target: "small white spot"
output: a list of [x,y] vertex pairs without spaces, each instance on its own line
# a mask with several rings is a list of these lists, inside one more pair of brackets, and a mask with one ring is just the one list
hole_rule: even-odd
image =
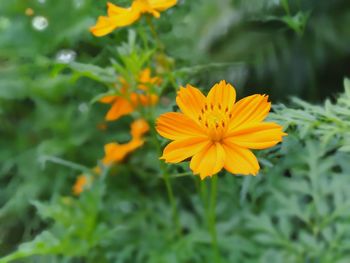
[[59,63],[68,64],[74,61],[77,55],[75,51],[74,50],[66,49],[61,49],[56,55],[56,59]]
[[83,0],[74,0],[74,6],[78,9],[82,7],[85,3],[85,1]]
[[41,31],[45,30],[48,26],[49,23],[48,22],[47,18],[42,16],[37,16],[33,18],[32,23],[33,28],[39,31]]
[[86,103],[81,103],[80,105],[79,103],[78,109],[81,113],[85,113],[88,112],[89,108],[88,104]]

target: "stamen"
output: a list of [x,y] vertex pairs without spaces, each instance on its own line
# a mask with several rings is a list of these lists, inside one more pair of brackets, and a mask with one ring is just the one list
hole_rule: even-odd
[[220,111],[221,109],[221,104],[218,104],[218,107]]

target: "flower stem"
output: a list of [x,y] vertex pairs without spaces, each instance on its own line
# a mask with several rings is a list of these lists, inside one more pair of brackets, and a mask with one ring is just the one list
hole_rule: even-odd
[[[172,214],[172,218],[175,225],[176,230],[176,234],[180,235],[181,231],[179,219],[177,210],[176,201],[174,196],[169,174],[165,163],[164,162],[160,160],[160,166],[165,184],[168,197],[171,206]],[[161,145],[157,137],[157,133],[155,129],[155,125],[153,124],[150,129],[152,138],[157,151],[158,156],[161,156],[162,152],[161,149]],[[154,121],[154,111],[152,106],[151,108],[151,119],[153,123]]]
[[169,174],[166,168],[164,163],[161,160],[161,169],[163,172],[163,176],[165,183],[167,191],[168,198],[171,206],[173,220],[176,227],[176,233],[179,234],[181,233],[180,225],[177,210],[176,201],[174,197],[172,186],[170,180]]
[[214,256],[213,254],[214,261],[215,263],[219,263],[220,261],[217,238],[216,223],[216,209],[217,189],[217,175],[212,176],[211,185],[211,189],[209,207],[209,225],[212,242],[213,252]]
[[153,23],[151,18],[149,17],[147,17],[146,20],[152,34],[157,44],[158,49],[162,52],[164,52],[164,46],[160,39]]

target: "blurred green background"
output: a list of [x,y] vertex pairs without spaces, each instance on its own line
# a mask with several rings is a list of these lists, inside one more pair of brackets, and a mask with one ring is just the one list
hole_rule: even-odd
[[[95,23],[97,16],[105,14],[105,1],[81,0],[0,0],[0,257],[17,250],[19,244],[36,239],[20,248],[18,257],[30,256],[17,262],[208,262],[209,236],[204,227],[202,205],[195,192],[198,181],[191,177],[183,177],[173,180],[176,197],[180,210],[184,236],[180,241],[172,237],[171,215],[158,165],[154,162],[158,157],[150,144],[138,151],[124,164],[119,165],[112,173],[118,174],[96,184],[93,189],[79,198],[72,198],[71,188],[79,172],[68,167],[45,161],[45,156],[54,156],[92,168],[103,154],[103,145],[111,140],[128,141],[130,118],[126,117],[102,131],[98,128],[103,121],[106,107],[90,101],[97,95],[106,91],[101,70],[110,66],[110,59],[118,56],[116,47],[127,41],[128,29],[123,29],[103,38],[94,38],[87,29]],[[192,83],[208,90],[217,81],[224,79],[234,84],[240,97],[254,93],[268,93],[274,103],[282,102],[289,106],[276,105],[274,118],[288,129],[289,136],[282,145],[261,154],[262,172],[257,178],[222,176],[219,181],[218,230],[221,237],[221,249],[226,262],[347,262],[350,254],[350,207],[348,187],[350,180],[350,83],[343,79],[350,74],[350,2],[346,0],[198,0],[194,1],[186,0],[164,13],[155,23],[158,32],[166,47],[166,52],[175,62],[175,69],[181,72],[177,80],[178,84]],[[185,172],[186,166],[173,168],[178,173]],[[113,1],[113,3],[128,6],[130,1]],[[291,95],[298,98],[291,102]],[[174,94],[170,93],[173,102]]]

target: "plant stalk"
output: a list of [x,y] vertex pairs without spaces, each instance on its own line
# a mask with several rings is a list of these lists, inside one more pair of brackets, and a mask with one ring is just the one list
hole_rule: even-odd
[[212,245],[214,256],[213,254],[214,261],[215,263],[219,263],[221,261],[220,258],[218,246],[217,236],[216,225],[216,210],[217,190],[217,182],[218,178],[216,174],[212,176],[211,184],[211,188],[209,204],[209,228],[211,236]]

